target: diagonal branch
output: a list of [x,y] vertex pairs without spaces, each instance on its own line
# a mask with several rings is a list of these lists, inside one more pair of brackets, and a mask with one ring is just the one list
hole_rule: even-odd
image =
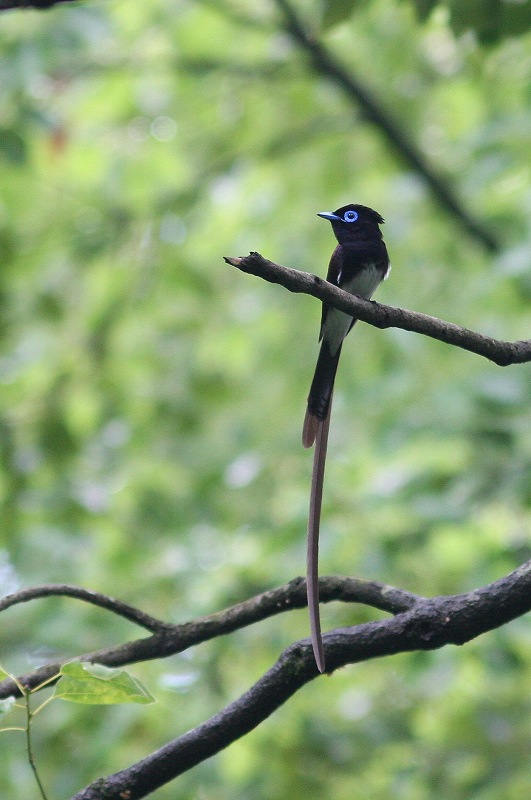
[[[378,657],[417,650],[431,650],[450,644],[462,644],[531,610],[531,560],[512,573],[491,584],[465,594],[427,599],[381,584],[334,576],[320,580],[321,598],[326,601],[333,599],[361,602],[396,614],[393,618],[335,630],[324,636],[329,673],[343,666]],[[245,694],[211,719],[121,772],[100,780],[77,793],[72,800],[115,800],[143,798],[161,786],[227,746],[256,727],[299,689],[318,675],[309,638],[288,647],[273,667]],[[198,643],[290,609],[306,605],[305,580],[298,578],[286,585],[260,595],[226,610],[184,625],[167,625],[154,636],[96,653],[85,655],[83,659],[116,666],[141,660],[165,657]],[[92,602],[91,593],[74,587],[57,586],[55,591]],[[28,688],[36,687],[46,676],[41,669],[20,681]],[[10,596],[3,608],[31,599],[28,590]],[[16,686],[7,680],[0,683],[0,697],[17,694]],[[52,595],[54,586],[33,589],[33,598]],[[61,665],[50,665],[52,677]]]
[[280,284],[290,291],[297,293],[306,293],[322,301],[378,328],[394,327],[421,334],[482,356],[500,366],[504,366],[531,361],[531,340],[522,340],[511,342],[496,340],[449,322],[416,312],[389,306],[357,297],[344,291],[313,274],[299,271],[282,266],[268,260],[256,252],[251,252],[247,257],[224,257],[225,262],[246,273],[258,276],[269,282]]
[[499,243],[488,228],[477,220],[464,206],[451,188],[449,184],[433,167],[423,155],[393,116],[387,111],[368,87],[355,76],[351,68],[347,69],[330,53],[328,49],[309,32],[293,6],[286,0],[275,0],[284,17],[286,31],[308,55],[314,71],[338,85],[348,97],[361,107],[367,119],[375,125],[384,135],[393,148],[406,163],[422,177],[441,206],[456,218],[466,232],[484,245],[488,249],[493,252],[499,250]]
[[[413,607],[390,619],[337,630],[324,636],[329,673],[345,665],[378,657],[419,650],[433,650],[449,644],[460,645],[517,617],[531,609],[531,560],[501,580],[467,594],[429,599],[419,598]],[[309,638],[291,645],[268,672],[243,695],[209,720],[126,769],[100,780],[77,793],[71,800],[120,800],[126,796],[129,800],[138,800],[223,749],[255,728],[303,686],[318,676]]]

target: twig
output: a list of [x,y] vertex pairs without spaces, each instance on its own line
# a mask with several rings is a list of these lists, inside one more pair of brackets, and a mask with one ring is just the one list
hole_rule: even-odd
[[25,691],[26,711],[26,726],[25,730],[27,751],[28,755],[28,760],[41,796],[43,800],[48,800],[47,795],[40,777],[37,767],[34,755],[32,741],[32,719],[34,715],[31,711],[30,701],[31,695],[30,691]]
[[90,590],[67,584],[48,584],[26,589],[3,597],[0,601],[0,612],[16,605],[40,598],[54,596],[66,596],[81,600],[108,610],[120,616],[153,632],[167,628],[166,624],[146,614],[138,609],[112,597]]
[[395,327],[421,334],[482,356],[501,367],[531,361],[531,340],[522,340],[511,342],[493,339],[450,322],[441,320],[427,315],[366,300],[350,294],[312,274],[285,267],[268,260],[256,252],[251,252],[247,257],[224,257],[226,262],[246,273],[260,277],[269,282],[280,284],[291,292],[308,294],[359,319],[381,329]]

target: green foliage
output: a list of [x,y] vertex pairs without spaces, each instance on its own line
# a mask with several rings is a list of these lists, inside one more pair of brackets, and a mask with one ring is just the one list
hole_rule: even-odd
[[[325,40],[339,59],[373,89],[477,218],[485,222],[502,243],[497,256],[487,255],[430,196],[424,185],[328,79],[309,72],[307,59],[280,29],[282,14],[260,0],[243,4],[114,0],[3,15],[0,37],[0,386],[0,582],[6,594],[18,586],[65,581],[108,592],[169,621],[187,621],[302,574],[311,457],[299,444],[304,406],[316,354],[320,310],[316,302],[236,272],[221,257],[257,250],[275,261],[323,275],[334,243],[330,229],[315,213],[354,200],[381,211],[394,270],[376,297],[509,340],[528,336],[531,238],[528,208],[528,36],[498,37],[497,47],[484,48],[460,31],[477,22],[446,15],[436,8],[419,27],[410,4],[387,0],[330,6]],[[457,593],[485,583],[512,569],[529,554],[529,365],[503,370],[469,354],[402,331],[381,331],[359,324],[346,342],[337,385],[323,512],[322,571],[357,574],[427,594]],[[251,735],[156,794],[158,800],[286,797],[518,800],[529,793],[530,626],[522,620],[462,648],[366,663],[309,686]],[[131,671],[158,699],[157,705],[99,706],[49,703],[34,729],[34,751],[51,798],[67,798],[88,781],[126,766],[220,710],[267,669],[285,646],[309,633],[305,612],[284,615],[158,663],[135,664]],[[105,611],[63,598],[36,601],[2,613],[2,664],[21,675],[51,659],[62,661],[139,636],[137,628]],[[3,734],[0,780],[6,798],[35,797],[34,782],[19,734]],[[324,630],[377,618],[373,610],[336,604],[323,608]],[[300,4],[317,29],[325,6]]]
[[531,0],[468,0],[464,3],[460,0],[448,0],[441,2],[437,0],[413,0],[419,20],[425,21],[435,8],[445,9],[449,15],[449,22],[453,32],[457,35],[471,31],[475,33],[479,42],[485,45],[497,44],[505,37],[519,36],[528,32],[531,25]]
[[111,704],[132,703],[147,704],[156,701],[141,683],[123,670],[108,668],[101,664],[70,662],[62,667],[60,671],[61,677],[55,688],[54,697],[72,702],[89,705],[98,704],[104,705]]
[[322,26],[324,30],[347,21],[353,13],[361,4],[355,0],[326,0],[324,6]]
[[[472,31],[483,46],[497,44],[506,37],[520,36],[527,33],[531,26],[531,0],[468,0],[464,2],[460,0],[407,0],[412,3],[419,21],[426,22],[432,13],[437,9],[447,14],[450,27],[456,36]],[[325,31],[348,21],[354,13],[358,12],[368,4],[368,0],[323,0],[322,29]]]
[[471,29],[475,31],[480,42],[484,44],[491,44],[498,43],[502,38],[510,36],[517,36],[529,31],[531,24],[531,4],[530,0],[475,0],[473,2],[463,3],[458,0],[452,0],[449,4],[451,25],[457,35]]
[[17,132],[8,128],[0,129],[0,154],[7,160],[16,163],[21,163],[25,161],[27,157],[27,150],[25,141]]

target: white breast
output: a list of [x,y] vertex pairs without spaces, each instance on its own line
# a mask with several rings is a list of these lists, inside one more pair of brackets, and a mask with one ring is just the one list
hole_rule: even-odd
[[[324,333],[323,337],[327,342],[332,355],[336,353],[339,347],[349,330],[352,320],[352,316],[331,307],[327,313]],[[365,268],[360,274],[353,278],[340,288],[350,293],[369,300],[382,279],[381,271],[373,264]],[[389,267],[385,276],[386,278],[389,271]]]

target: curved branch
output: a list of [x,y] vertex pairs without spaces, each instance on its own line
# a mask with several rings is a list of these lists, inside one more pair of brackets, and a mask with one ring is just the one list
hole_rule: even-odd
[[112,597],[90,590],[67,584],[48,584],[23,590],[7,595],[0,600],[0,612],[16,605],[45,597],[58,596],[66,596],[85,601],[91,604],[108,610],[120,616],[153,632],[167,628],[167,624],[148,615],[138,609]]
[[[531,560],[514,572],[498,581],[482,588],[462,595],[429,599],[419,598],[413,607],[391,619],[337,630],[323,637],[329,672],[346,665],[382,656],[418,650],[432,650],[448,644],[460,645],[513,619],[531,609]],[[139,800],[174,778],[223,749],[255,728],[304,685],[318,676],[309,638],[289,646],[270,670],[242,696],[206,722],[176,739],[132,766],[86,787],[75,795],[71,800],[121,800],[124,796],[131,800]]]
[[523,340],[512,342],[497,340],[462,327],[427,315],[366,300],[348,293],[312,274],[291,269],[277,264],[266,259],[257,252],[251,252],[247,257],[224,257],[225,262],[246,273],[258,276],[269,282],[280,284],[291,292],[308,294],[363,321],[381,329],[393,327],[422,334],[429,337],[477,354],[486,358],[499,366],[504,366],[531,361],[531,340]]
[[349,98],[362,108],[366,118],[380,130],[394,149],[409,166],[423,178],[442,207],[455,217],[466,232],[480,242],[489,250],[493,252],[499,250],[499,243],[488,227],[479,222],[464,206],[444,178],[437,173],[399,124],[372,93],[353,73],[351,68],[347,69],[339,63],[321,42],[317,41],[306,28],[295,9],[287,0],[276,0],[276,4],[280,8],[285,20],[285,30],[308,56],[315,72],[327,78],[339,86]]
[[[323,637],[329,673],[346,665],[386,655],[417,650],[431,650],[450,644],[462,644],[531,610],[531,560],[507,576],[482,588],[460,595],[427,599],[381,584],[334,576],[320,580],[321,597],[325,602],[333,599],[361,602],[396,614],[394,618],[335,630]],[[309,638],[290,645],[271,669],[246,693],[213,718],[130,767],[83,789],[72,800],[120,800],[125,796],[132,800],[141,798],[222,749],[254,728],[304,685],[318,676]],[[83,660],[96,661],[112,666],[171,655],[193,644],[236,629],[289,609],[306,605],[305,580],[298,578],[288,584],[205,618],[183,625],[168,626],[151,637],[83,656]],[[49,665],[20,680],[29,689],[55,674],[61,665]],[[57,591],[91,601],[90,593],[71,587],[58,586]],[[0,697],[16,694],[18,689],[10,680],[0,683]],[[11,597],[3,608],[30,599],[29,590]],[[40,587],[33,591],[33,597],[49,596],[54,587]]]
[[[156,621],[157,631],[154,635],[83,655],[80,660],[100,663],[110,667],[119,667],[138,662],[168,657],[198,644],[245,627],[291,609],[304,608],[307,604],[305,579],[299,577],[282,586],[254,597],[222,611],[179,625]],[[320,578],[320,594],[321,602],[337,601],[362,603],[392,614],[400,613],[413,607],[419,598],[415,595],[385,584],[338,576]],[[96,593],[70,586],[44,586],[10,595],[0,603],[0,612],[20,602],[56,594],[67,595],[93,603]],[[63,662],[51,662],[19,678],[19,682],[29,689],[34,689],[58,674]],[[18,686],[9,679],[0,682],[0,699],[19,695]],[[131,615],[126,618],[146,626],[141,619],[153,619],[133,608],[137,620]],[[113,600],[116,605],[116,614],[119,607],[132,608]],[[110,610],[115,610],[109,604],[95,603]]]

